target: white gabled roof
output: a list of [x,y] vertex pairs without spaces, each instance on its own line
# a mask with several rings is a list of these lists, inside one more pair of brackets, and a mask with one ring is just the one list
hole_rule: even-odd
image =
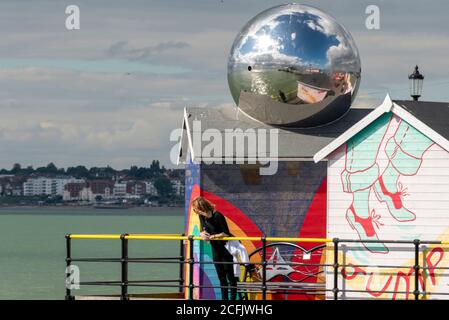
[[181,137],[180,139],[178,153],[177,161],[177,165],[180,165],[182,163],[186,163],[186,162],[188,158],[188,153],[190,153],[190,159],[194,159],[194,151],[191,139],[189,137],[190,130],[189,126],[188,115],[186,108],[184,108]]
[[382,104],[376,108],[366,116],[322,149],[315,154],[313,158],[316,163],[324,159],[346,142],[360,132],[385,113],[391,112],[399,117],[411,125],[437,144],[444,149],[449,152],[449,140],[448,140],[430,127],[416,117],[414,115],[398,104],[392,101],[388,93]]

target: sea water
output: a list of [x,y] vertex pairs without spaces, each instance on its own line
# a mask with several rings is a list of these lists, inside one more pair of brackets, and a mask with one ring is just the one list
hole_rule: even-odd
[[[65,234],[72,233],[182,233],[184,228],[183,208],[132,208],[128,209],[58,208],[39,208],[0,208],[0,299],[65,299],[65,259],[66,253]],[[74,240],[72,242],[72,257],[87,257],[120,258],[120,240]],[[179,241],[129,240],[129,257],[172,257],[179,256]],[[129,280],[179,279],[179,266],[174,264],[135,264],[129,263]],[[120,280],[120,263],[110,263],[74,262],[80,269],[80,281]],[[73,295],[94,294],[120,294],[120,287],[105,287],[81,286],[80,290],[74,290]],[[176,288],[130,288],[128,293],[163,292],[176,292]]]

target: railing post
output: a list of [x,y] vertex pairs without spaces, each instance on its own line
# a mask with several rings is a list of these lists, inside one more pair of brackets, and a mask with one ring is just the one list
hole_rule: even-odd
[[71,293],[71,285],[70,280],[71,272],[70,274],[71,258],[71,236],[72,235],[68,234],[65,236],[66,240],[66,293],[65,300],[74,300],[74,298]]
[[189,257],[188,261],[189,267],[189,299],[193,301],[194,283],[193,279],[194,273],[194,242],[193,235],[189,235],[188,239],[189,241]]
[[266,270],[267,266],[266,255],[266,237],[265,235],[261,237],[262,245],[262,300],[266,300],[267,289],[266,280]]
[[419,260],[419,255],[420,241],[419,239],[415,239],[413,243],[414,243],[415,261],[414,270],[415,272],[415,276],[414,280],[415,284],[415,288],[414,292],[415,300],[419,300],[420,291],[419,290],[419,273],[420,269]]
[[[184,269],[185,257],[184,244],[184,240],[180,240],[180,253],[179,257],[180,261],[179,268],[179,293],[183,293],[184,291]],[[185,236],[185,234],[182,234],[182,236]]]
[[121,242],[121,300],[127,300],[129,299],[128,292],[128,241],[125,237],[129,234],[123,234],[120,236]]
[[338,300],[338,295],[339,291],[338,286],[338,271],[339,267],[338,258],[338,248],[339,240],[338,238],[334,238],[333,240],[334,250],[334,262],[333,266],[334,270],[334,286],[332,291],[333,291],[334,300]]

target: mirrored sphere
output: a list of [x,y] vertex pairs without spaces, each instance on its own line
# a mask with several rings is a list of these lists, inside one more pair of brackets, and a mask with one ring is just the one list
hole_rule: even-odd
[[287,4],[271,8],[257,15],[246,24],[233,43],[228,62],[228,81],[231,93],[238,107],[249,116],[268,124],[297,127],[310,127],[322,125],[337,119],[345,114],[355,97],[359,86],[361,74],[361,65],[358,50],[353,39],[346,29],[332,17],[318,9],[308,6],[296,4]]

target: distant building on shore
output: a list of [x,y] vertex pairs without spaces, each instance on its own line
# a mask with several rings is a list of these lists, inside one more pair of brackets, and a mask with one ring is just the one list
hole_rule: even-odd
[[23,184],[23,195],[26,196],[51,195],[58,196],[63,196],[64,190],[64,186],[69,183],[85,182],[84,180],[76,179],[72,177],[51,178],[43,177],[36,178],[30,178],[26,180]]
[[178,196],[180,196],[184,194],[184,188],[185,190],[184,183],[180,180],[172,180],[171,182],[174,194]]
[[[30,197],[41,196],[46,196],[49,198],[62,197],[62,201],[91,203],[105,201],[126,200],[136,200],[145,203],[156,203],[156,198],[167,196],[163,194],[159,194],[156,184],[157,179],[138,179],[133,177],[113,178],[90,179],[86,178],[75,178],[69,175],[61,175],[53,176],[41,175],[32,173],[28,175],[18,174],[4,174],[0,175],[0,196],[11,197],[25,197],[25,199],[7,200],[23,203],[28,203],[36,200]],[[172,187],[172,191],[166,194],[183,197],[184,193],[184,187],[183,178],[177,174],[165,176],[170,182]]]
[[149,195],[150,196],[158,196],[158,194],[157,190],[152,181],[145,181],[145,194]]
[[127,183],[123,183],[116,182],[114,185],[113,193],[115,197],[120,198],[124,198],[126,195],[127,187]]
[[[128,181],[124,180],[115,182],[111,180],[91,180],[87,181],[81,180],[65,184],[63,192],[63,201],[78,201],[95,202],[101,200],[126,199],[133,199],[142,198],[146,196],[158,196],[158,192],[152,181]],[[184,187],[181,181],[176,180],[173,185],[177,195],[181,195]]]
[[22,196],[23,194],[23,189],[22,185],[23,183],[23,179],[14,175],[0,175],[0,195],[9,196]]
[[106,179],[100,180],[91,180],[87,182],[87,186],[82,192],[82,200],[93,202],[100,198],[104,200],[114,198],[114,182]]
[[75,182],[67,183],[64,187],[63,196],[63,200],[66,201],[78,201],[83,200],[83,191],[87,186],[86,182],[82,181],[83,182]]

